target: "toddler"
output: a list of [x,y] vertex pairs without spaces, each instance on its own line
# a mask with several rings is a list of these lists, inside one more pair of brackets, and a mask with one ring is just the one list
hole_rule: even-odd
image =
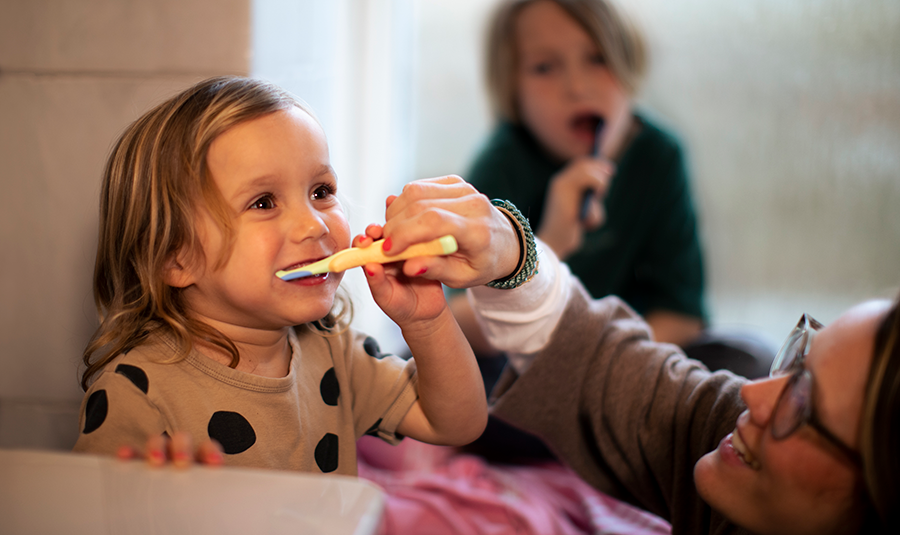
[[[331,273],[285,282],[275,274],[320,260],[351,245],[349,225],[336,196],[337,184],[323,130],[309,110],[286,91],[255,79],[220,77],[201,82],[143,115],[122,134],[105,167],[101,196],[99,241],[93,287],[101,324],[84,352],[83,400],[76,451],[123,456],[146,456],[152,463],[200,461],[230,465],[356,475],[356,440],[366,433],[396,444],[404,435],[430,443],[460,445],[477,438],[486,422],[486,402],[474,356],[444,300],[440,282],[405,276],[400,265],[365,265],[368,282],[376,303],[399,325],[414,358],[407,361],[381,353],[375,340],[349,329],[350,302],[337,293],[342,273]],[[358,235],[355,244],[368,244],[372,239]]]

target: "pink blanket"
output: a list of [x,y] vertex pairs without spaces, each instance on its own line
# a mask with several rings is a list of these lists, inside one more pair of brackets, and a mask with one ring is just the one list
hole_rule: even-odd
[[529,466],[495,465],[474,456],[456,453],[452,448],[433,446],[406,439],[396,448],[370,436],[359,441],[359,476],[370,480],[384,488],[386,495],[386,508],[379,535],[435,534],[491,535],[512,534],[568,535],[593,534],[671,534],[670,525],[660,518],[603,494],[591,487],[562,465],[551,462]]

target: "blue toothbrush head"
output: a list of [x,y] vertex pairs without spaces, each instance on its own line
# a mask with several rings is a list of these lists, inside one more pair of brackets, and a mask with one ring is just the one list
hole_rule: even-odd
[[281,279],[285,281],[289,281],[301,278],[309,277],[315,275],[309,271],[300,271],[292,271],[288,272],[278,275]]

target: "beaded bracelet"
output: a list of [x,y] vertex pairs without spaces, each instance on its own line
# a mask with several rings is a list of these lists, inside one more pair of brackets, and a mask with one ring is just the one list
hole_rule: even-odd
[[507,277],[489,282],[487,286],[498,289],[511,289],[519,287],[529,281],[538,272],[538,261],[533,233],[528,221],[511,202],[499,199],[494,199],[490,202],[508,218],[516,229],[520,248],[519,259],[515,270]]

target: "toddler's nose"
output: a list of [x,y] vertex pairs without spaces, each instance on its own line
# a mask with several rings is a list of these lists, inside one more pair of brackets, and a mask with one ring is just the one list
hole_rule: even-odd
[[323,217],[316,210],[310,209],[305,209],[296,214],[292,219],[292,237],[297,241],[320,238],[328,232],[328,228]]

